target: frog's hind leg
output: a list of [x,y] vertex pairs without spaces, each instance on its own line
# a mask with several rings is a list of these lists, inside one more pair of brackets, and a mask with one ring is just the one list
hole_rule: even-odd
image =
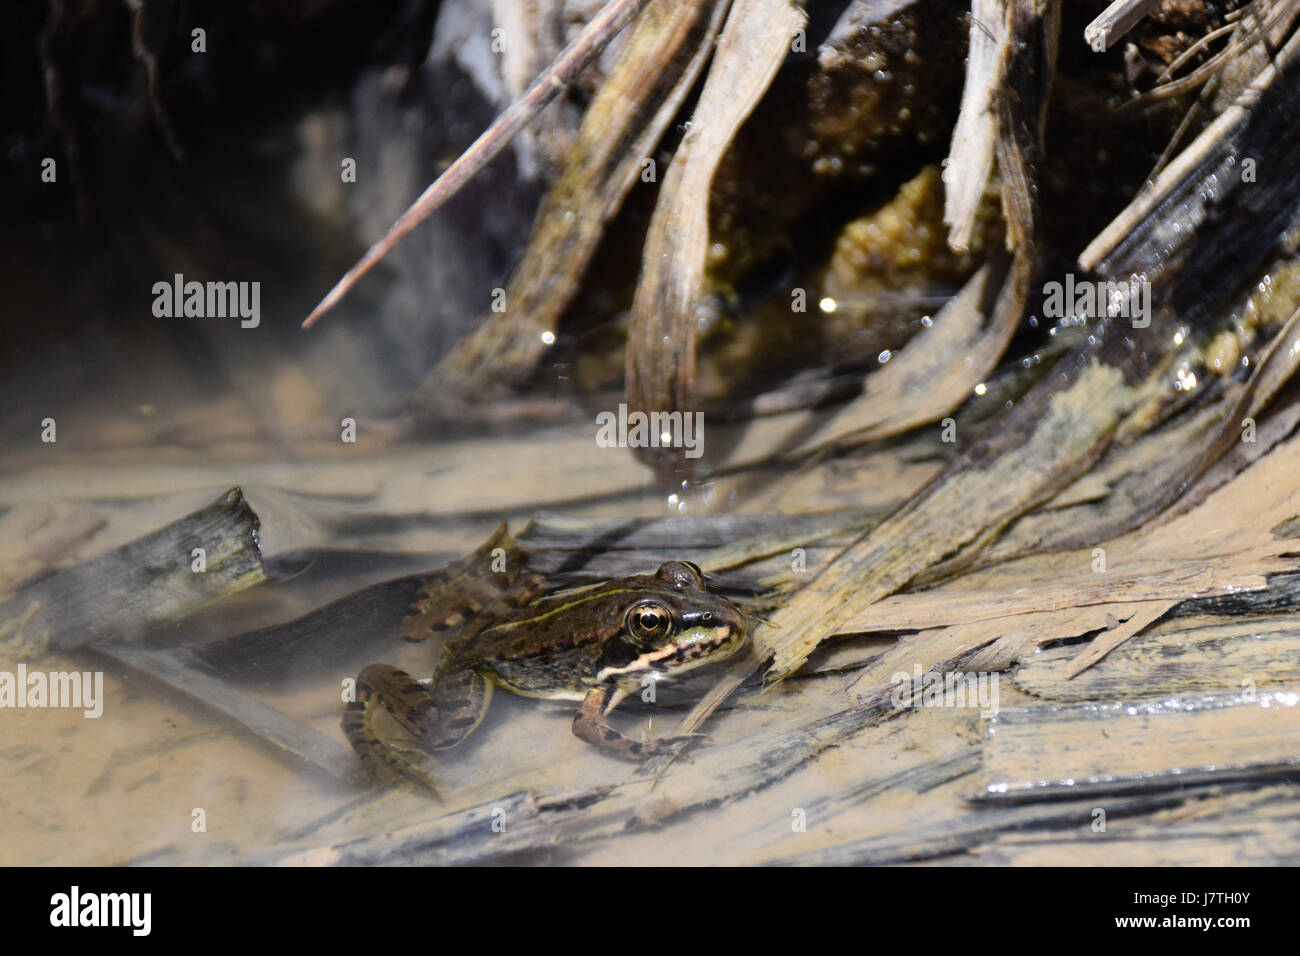
[[[429,752],[454,746],[475,729],[487,711],[491,686],[481,674],[468,669],[440,676],[429,687],[407,673],[389,665],[377,664],[363,668],[356,681],[356,699],[348,704],[342,721],[343,731],[366,767],[373,771],[381,764],[436,790],[430,769]],[[396,740],[375,729],[376,704],[382,705],[403,729],[414,738],[414,743]]]

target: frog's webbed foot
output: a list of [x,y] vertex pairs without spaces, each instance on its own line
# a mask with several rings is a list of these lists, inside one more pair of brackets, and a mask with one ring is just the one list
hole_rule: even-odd
[[[388,665],[376,664],[363,669],[356,679],[356,699],[348,704],[342,723],[344,732],[363,764],[372,774],[384,770],[399,773],[437,792],[433,779],[430,752],[452,746],[464,739],[479,723],[488,704],[488,687],[485,679],[475,672],[461,672],[440,680],[429,688],[405,672]],[[402,741],[380,732],[374,725],[378,704],[383,706],[402,728],[414,738],[413,742]]]
[[652,757],[675,752],[685,742],[708,738],[703,734],[682,734],[641,741],[626,736],[609,724],[605,717],[621,697],[616,697],[617,689],[610,685],[593,689],[587,695],[573,721],[573,732],[579,738],[612,756],[631,761],[640,762]]
[[417,746],[389,738],[379,738],[380,742],[372,747],[372,752],[377,759],[370,761],[371,777],[378,777],[382,775],[403,777],[429,790],[435,798],[442,799],[434,776],[435,764],[431,757]]

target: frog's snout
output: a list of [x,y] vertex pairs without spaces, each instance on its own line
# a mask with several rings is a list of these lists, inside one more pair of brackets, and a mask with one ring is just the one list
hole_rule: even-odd
[[700,633],[709,633],[714,642],[734,645],[744,640],[748,632],[748,620],[739,609],[727,602],[710,609],[692,612],[683,616],[684,630],[700,629]]
[[733,639],[737,642],[743,641],[749,633],[749,622],[745,615],[738,609],[733,606],[728,608],[727,620],[727,624],[731,629]]

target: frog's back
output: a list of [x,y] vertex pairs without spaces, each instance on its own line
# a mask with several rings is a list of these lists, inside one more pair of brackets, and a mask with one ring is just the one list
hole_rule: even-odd
[[611,651],[617,654],[617,639],[623,631],[628,608],[649,594],[672,599],[651,575],[626,579],[593,588],[561,592],[536,601],[501,620],[483,621],[448,643],[445,655],[454,658],[455,666],[489,671],[510,689],[526,695],[579,700]]

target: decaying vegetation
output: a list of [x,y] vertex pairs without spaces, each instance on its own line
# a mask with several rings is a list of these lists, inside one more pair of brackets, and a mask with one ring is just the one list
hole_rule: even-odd
[[[1205,424],[1196,440],[1161,473],[1147,476],[1152,489],[1090,532],[1078,529],[1054,546],[1114,535],[1161,511],[1237,438],[1241,420],[1264,407],[1293,369],[1275,346],[1290,332],[1289,295],[1279,310],[1269,285],[1290,275],[1296,216],[1294,177],[1279,174],[1262,184],[1249,172],[1259,161],[1277,170],[1293,169],[1294,127],[1287,80],[1296,11],[1286,4],[1261,1],[1222,12],[1223,23],[1177,50],[1151,89],[1138,95],[1153,102],[1198,90],[1174,133],[1183,137],[1207,102],[1218,105],[1198,136],[1162,168],[1158,179],[1079,255],[1079,267],[1108,280],[1139,280],[1154,287],[1156,314],[1128,324],[1102,315],[1085,338],[1056,359],[1052,374],[1020,397],[987,437],[966,443],[944,474],[846,552],[778,615],[781,636],[769,647],[776,676],[790,675],[834,626],[941,565],[945,574],[970,564],[1018,518],[1051,500],[1099,460],[1117,435],[1129,444],[1195,404]],[[944,216],[952,248],[969,252],[985,190],[994,174],[1007,261],[991,248],[988,262],[893,363],[867,378],[863,395],[842,411],[805,451],[898,433],[952,414],[994,371],[1025,314],[1046,253],[1058,254],[1040,224],[1046,175],[1062,175],[1061,158],[1049,166],[1045,138],[1061,39],[1062,2],[988,2],[972,8],[965,89],[946,165]],[[732,4],[726,22],[709,18],[717,5],[654,4],[612,76],[643,71],[646,57],[689,63],[682,75],[668,74],[662,83],[686,88],[698,76],[696,46],[653,45],[667,21],[719,38],[691,124],[657,198],[628,326],[626,397],[632,409],[694,409],[696,345],[710,240],[709,198],[725,151],[805,29],[802,4],[753,1]],[[569,280],[548,287],[549,304],[492,317],[434,373],[444,392],[449,372],[461,373],[459,393],[526,378],[541,356],[544,338],[575,286]],[[609,193],[597,191],[584,201],[565,179],[539,217],[531,248],[539,258],[583,228],[576,244],[589,250],[611,215]],[[817,61],[828,73],[857,36],[899,29],[899,21],[932,13],[924,4],[848,3]],[[1084,33],[1100,54],[1130,31],[1153,4],[1117,4]],[[569,160],[569,175],[588,166],[587,151],[598,142],[619,142],[603,109],[591,113]],[[642,159],[628,150],[614,195],[626,192]],[[655,450],[665,475],[683,474],[688,461],[669,450]],[[611,31],[595,20],[573,50],[585,52]],[[409,228],[404,222],[371,252],[376,257]],[[478,344],[486,337],[520,343],[522,351]],[[1255,73],[1236,55],[1253,48],[1273,52],[1253,57]],[[414,215],[428,215],[436,185],[417,204]],[[1229,349],[1234,361],[1206,357],[1212,346]],[[614,12],[637,4],[609,4],[602,15],[614,23]],[[1214,57],[1207,52],[1216,35],[1227,45]],[[1178,77],[1200,54],[1204,67]],[[507,137],[516,125],[509,116],[499,132]],[[521,279],[536,286],[536,264]]]
[[[706,726],[715,743],[628,777],[558,744],[477,749],[449,768],[448,807],[391,788],[322,809],[245,858],[283,862],[470,862],[550,856],[599,862],[689,844],[699,860],[888,863],[966,854],[977,860],[1055,862],[1062,851],[1152,863],[1147,835],[1161,833],[1163,860],[1296,860],[1296,545],[1300,335],[1300,6],[1285,0],[1119,2],[1103,13],[1081,0],[976,0],[960,12],[943,0],[611,0],[544,73],[327,295],[307,322],[328,325],[327,311],[571,83],[592,83],[498,310],[486,310],[405,405],[377,461],[322,464],[309,491],[316,524],[282,551],[467,552],[464,530],[515,517],[510,559],[564,586],[643,570],[672,555],[696,561],[756,616],[753,653],[699,693],[673,701],[680,733]],[[37,582],[14,580],[0,633],[27,654],[82,645],[190,695],[330,778],[348,778],[347,755],[323,729],[337,677],[392,636],[430,570],[408,560],[400,576],[366,584],[343,574],[319,609],[234,630],[200,613],[179,650],[161,641],[68,641],[62,622],[39,598],[76,580],[76,566]],[[647,518],[639,468],[617,449],[596,462],[565,420],[619,402],[634,410],[705,411],[711,445],[699,463],[670,448],[640,449],[671,505],[692,517]],[[899,675],[1001,674],[1004,712],[987,719],[898,699]],[[1050,315],[1048,285],[1067,276],[1115,290],[1092,314]],[[293,473],[250,466],[240,482],[272,512],[303,501]],[[473,435],[434,456],[414,438],[444,424],[489,421],[507,431]],[[517,715],[518,739],[563,735],[545,715]],[[1083,848],[1098,805],[1114,818],[1114,835]],[[477,836],[499,808],[516,822],[499,841]],[[1215,835],[1240,822],[1250,836],[1229,846]],[[808,815],[810,831],[790,830],[791,806]],[[582,70],[608,48],[598,80]],[[189,858],[167,844],[155,859]],[[472,505],[448,491],[473,486]],[[240,564],[228,590],[249,583]]]

